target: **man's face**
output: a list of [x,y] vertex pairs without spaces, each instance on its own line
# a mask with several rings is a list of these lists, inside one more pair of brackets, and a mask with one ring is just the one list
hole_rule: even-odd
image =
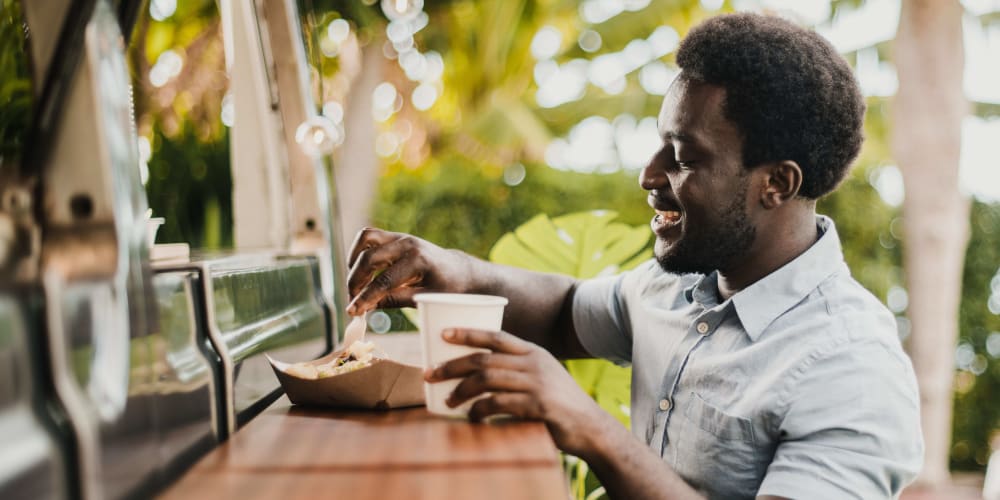
[[737,266],[753,244],[756,231],[748,211],[751,204],[749,173],[742,164],[742,137],[735,125],[723,116],[724,88],[678,78],[665,96],[658,122],[663,146],[641,173],[640,184],[649,191],[648,203],[657,212],[650,224],[656,236],[655,255],[661,267],[668,272],[707,274],[715,270],[725,272]]

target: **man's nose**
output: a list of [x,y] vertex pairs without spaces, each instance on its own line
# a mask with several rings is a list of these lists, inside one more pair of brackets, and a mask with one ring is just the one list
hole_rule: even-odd
[[658,165],[657,158],[658,155],[653,157],[640,172],[639,181],[640,186],[645,190],[651,190],[664,187],[668,182],[666,174],[663,168]]

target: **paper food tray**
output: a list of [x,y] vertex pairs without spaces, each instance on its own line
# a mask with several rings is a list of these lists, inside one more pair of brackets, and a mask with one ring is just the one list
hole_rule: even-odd
[[[423,372],[421,367],[400,363],[389,359],[374,358],[369,366],[343,374],[313,380],[300,378],[285,372],[293,364],[279,361],[267,356],[278,379],[291,402],[298,405],[358,409],[376,409],[383,410],[424,405]],[[341,352],[338,351],[307,363],[314,365],[328,363]]]

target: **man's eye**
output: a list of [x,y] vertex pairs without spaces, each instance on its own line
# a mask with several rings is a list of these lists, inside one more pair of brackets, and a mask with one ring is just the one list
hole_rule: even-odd
[[691,161],[675,160],[675,163],[681,168],[690,168],[693,166],[695,162]]

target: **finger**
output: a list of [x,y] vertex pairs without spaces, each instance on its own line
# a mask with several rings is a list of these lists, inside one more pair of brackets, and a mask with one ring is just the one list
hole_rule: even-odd
[[442,331],[442,338],[450,343],[486,348],[492,351],[513,354],[527,354],[539,346],[505,332],[460,328],[453,328]]
[[521,393],[496,393],[477,401],[470,407],[469,416],[470,421],[478,422],[492,415],[507,414],[522,418],[538,418],[539,413],[537,400],[532,395]]
[[393,308],[412,305],[412,297],[415,291],[411,288],[422,280],[422,275],[415,270],[415,266],[411,259],[404,259],[385,269],[360,290],[347,307],[347,312],[353,316],[379,307],[386,308]]
[[527,363],[523,356],[494,353],[479,352],[457,358],[444,363],[428,371],[425,378],[429,382],[436,382],[449,379],[467,377],[475,372],[490,369],[501,369],[523,371]]
[[476,372],[462,380],[456,387],[445,402],[451,407],[455,407],[484,393],[491,392],[532,392],[537,385],[533,377],[523,372],[501,369],[491,369]]
[[391,291],[379,300],[375,306],[369,306],[363,310],[380,309],[395,309],[403,307],[411,307],[415,304],[412,297],[417,294],[425,291],[425,289],[414,284],[404,284]]
[[356,296],[365,286],[369,284],[375,275],[391,266],[395,263],[406,258],[414,246],[412,238],[401,237],[390,241],[381,245],[363,250],[354,258],[354,264],[350,269],[348,276],[348,290],[351,297]]
[[376,228],[366,227],[357,233],[353,242],[349,253],[348,266],[349,268],[353,267],[356,260],[361,252],[386,244],[397,239],[402,236],[400,233],[394,233]]

